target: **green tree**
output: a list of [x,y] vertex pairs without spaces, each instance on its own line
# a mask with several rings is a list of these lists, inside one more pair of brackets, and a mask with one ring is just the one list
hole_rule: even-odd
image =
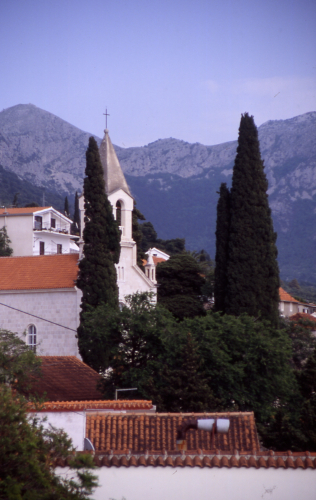
[[146,256],[144,250],[143,252],[142,246],[143,234],[141,228],[142,225],[137,221],[141,220],[145,220],[145,216],[138,210],[136,206],[136,202],[134,200],[134,206],[132,214],[132,239],[136,242],[137,248],[137,265],[143,270],[143,260],[146,260]]
[[53,467],[57,458],[65,458],[74,453],[71,441],[63,431],[52,428],[45,430],[43,426],[36,418],[30,419],[27,413],[26,400],[20,397],[5,385],[0,385],[0,499],[7,500],[82,500],[87,499],[97,485],[96,477],[92,475],[89,469],[93,468],[92,455],[76,455],[69,465],[76,471],[75,479],[63,479],[54,474]]
[[75,196],[74,209],[74,215],[72,227],[72,234],[79,235],[80,233],[80,216],[79,203],[79,199],[77,191],[76,192]]
[[11,241],[10,240],[7,233],[6,227],[5,226],[0,229],[0,257],[7,257],[12,255],[13,251],[13,250],[10,246]]
[[83,313],[104,303],[110,305],[114,308],[118,308],[118,289],[116,281],[116,270],[114,264],[119,262],[120,248],[120,233],[113,216],[111,205],[106,195],[101,161],[97,144],[94,138],[90,137],[89,144],[86,154],[86,175],[84,179],[85,215],[85,226],[83,234],[84,244],[83,252],[84,256],[79,263],[79,275],[77,281],[77,285],[82,291],[80,323],[78,330],[78,341],[80,354],[86,362],[86,342],[89,342],[89,332],[85,329]]
[[68,217],[70,216],[69,205],[68,198],[66,195],[64,203],[64,214],[67,218]]
[[9,331],[0,329],[0,383],[13,385],[16,390],[21,394],[27,394],[28,390],[33,378],[39,377],[41,372],[40,371],[41,361],[27,345],[23,340],[19,338],[16,334]]
[[191,255],[183,253],[171,256],[169,260],[158,264],[156,273],[158,285],[158,303],[167,309],[177,318],[181,320],[186,317],[192,317],[205,314],[203,306],[202,289],[205,279],[201,274],[201,269],[195,259]]
[[268,186],[260,153],[258,134],[253,117],[245,113],[241,118],[236,159],[234,165],[230,200],[231,204],[231,213],[229,243],[229,254],[227,270],[227,281],[226,312],[237,316],[245,312],[252,316],[268,319],[274,326],[278,325],[279,313],[278,309],[279,297],[279,274],[277,261],[276,234],[273,230],[271,214],[266,193]]
[[230,225],[230,192],[225,183],[222,183],[220,187],[219,198],[217,206],[216,239],[215,275],[214,296],[215,303],[214,306],[214,310],[217,311],[225,312],[226,308],[225,304],[227,293],[227,272]]

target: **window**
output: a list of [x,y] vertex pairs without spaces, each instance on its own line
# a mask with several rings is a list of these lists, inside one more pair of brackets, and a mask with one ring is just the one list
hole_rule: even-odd
[[45,255],[45,242],[40,241],[39,243],[40,245],[40,255]]
[[62,244],[57,244],[57,254],[62,254]]
[[42,217],[40,216],[35,216],[35,222],[34,229],[37,230],[42,230]]
[[35,353],[36,353],[36,329],[35,325],[30,325],[28,328],[28,345],[31,350]]
[[56,228],[56,219],[55,218],[51,218],[51,228]]

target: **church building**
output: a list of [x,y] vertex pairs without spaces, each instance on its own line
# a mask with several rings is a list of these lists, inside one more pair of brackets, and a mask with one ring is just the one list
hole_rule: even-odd
[[[125,304],[125,296],[138,292],[153,292],[155,302],[157,290],[155,277],[152,274],[151,278],[142,271],[137,264],[137,250],[136,243],[132,237],[132,214],[134,206],[134,201],[122,170],[107,129],[105,129],[104,136],[99,150],[104,173],[105,190],[113,209],[113,213],[114,217],[118,222],[121,232],[121,250],[119,263],[116,265],[117,277],[117,282],[119,290],[119,300],[120,304]],[[84,194],[79,199],[79,205],[81,221],[81,247],[83,244],[84,212]]]

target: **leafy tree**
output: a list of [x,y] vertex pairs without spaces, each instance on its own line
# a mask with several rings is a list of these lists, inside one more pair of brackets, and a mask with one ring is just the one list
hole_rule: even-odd
[[12,255],[13,251],[13,250],[10,246],[11,241],[10,240],[7,233],[6,227],[5,226],[0,229],[0,257],[7,257]]
[[0,500],[82,500],[87,499],[97,485],[96,478],[89,470],[93,467],[92,456],[88,455],[75,456],[69,465],[77,471],[76,480],[61,479],[53,471],[54,462],[59,458],[65,458],[74,453],[71,441],[63,431],[52,428],[46,430],[36,419],[30,419],[27,413],[26,400],[21,398],[8,387],[0,385],[0,394]]
[[271,214],[266,193],[268,186],[260,153],[258,134],[253,117],[245,113],[241,118],[238,141],[237,153],[234,165],[230,200],[231,204],[231,213],[229,239],[229,254],[227,270],[227,281],[226,312],[237,316],[245,312],[252,316],[268,319],[273,325],[277,326],[279,315],[278,307],[279,299],[279,274],[277,261],[276,234],[273,230]]
[[23,340],[19,338],[16,334],[9,331],[0,329],[0,383],[4,385],[4,383],[13,385],[16,390],[21,394],[27,393],[30,384],[33,378],[40,376],[40,371],[41,361],[27,345]]
[[65,214],[67,218],[68,217],[70,216],[69,205],[68,198],[66,195],[64,203],[64,216]]
[[32,203],[27,203],[25,206],[25,208],[30,207],[39,207],[38,203],[34,202],[30,202]]
[[74,209],[74,215],[72,227],[72,234],[80,235],[80,216],[79,203],[79,199],[77,191],[76,192],[75,196]]
[[191,317],[204,314],[203,302],[201,294],[201,289],[206,279],[201,275],[201,270],[199,265],[193,257],[187,254],[177,254],[172,256],[169,260],[158,264],[156,273],[158,285],[158,302],[167,309],[177,318],[181,320],[185,317]]
[[167,240],[157,238],[157,234],[151,222],[145,222],[139,226],[142,232],[142,244],[141,242],[142,249],[145,253],[150,247],[155,247],[171,255],[184,252],[185,250],[185,239],[178,238]]
[[222,183],[220,187],[219,198],[217,206],[216,238],[215,276],[214,295],[215,304],[213,310],[218,311],[225,312],[226,308],[225,304],[227,293],[227,275],[229,234],[230,230],[230,192],[225,183]]
[[77,281],[77,285],[82,291],[80,323],[78,330],[79,348],[82,358],[86,362],[86,343],[90,343],[89,332],[85,329],[83,313],[104,303],[110,305],[114,308],[118,308],[118,289],[116,281],[116,270],[114,264],[119,262],[120,248],[120,233],[112,213],[112,207],[106,195],[101,161],[97,144],[94,138],[90,137],[89,144],[86,154],[86,175],[84,179],[85,213],[85,226],[83,234],[84,244],[83,252],[84,256],[79,265],[79,275]]

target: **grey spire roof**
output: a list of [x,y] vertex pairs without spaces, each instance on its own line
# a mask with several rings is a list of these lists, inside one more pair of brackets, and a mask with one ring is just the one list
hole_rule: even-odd
[[107,195],[118,189],[122,189],[123,190],[130,195],[131,195],[130,191],[116,154],[108,133],[108,131],[106,128],[105,134],[100,147],[100,156],[104,172],[105,188]]

